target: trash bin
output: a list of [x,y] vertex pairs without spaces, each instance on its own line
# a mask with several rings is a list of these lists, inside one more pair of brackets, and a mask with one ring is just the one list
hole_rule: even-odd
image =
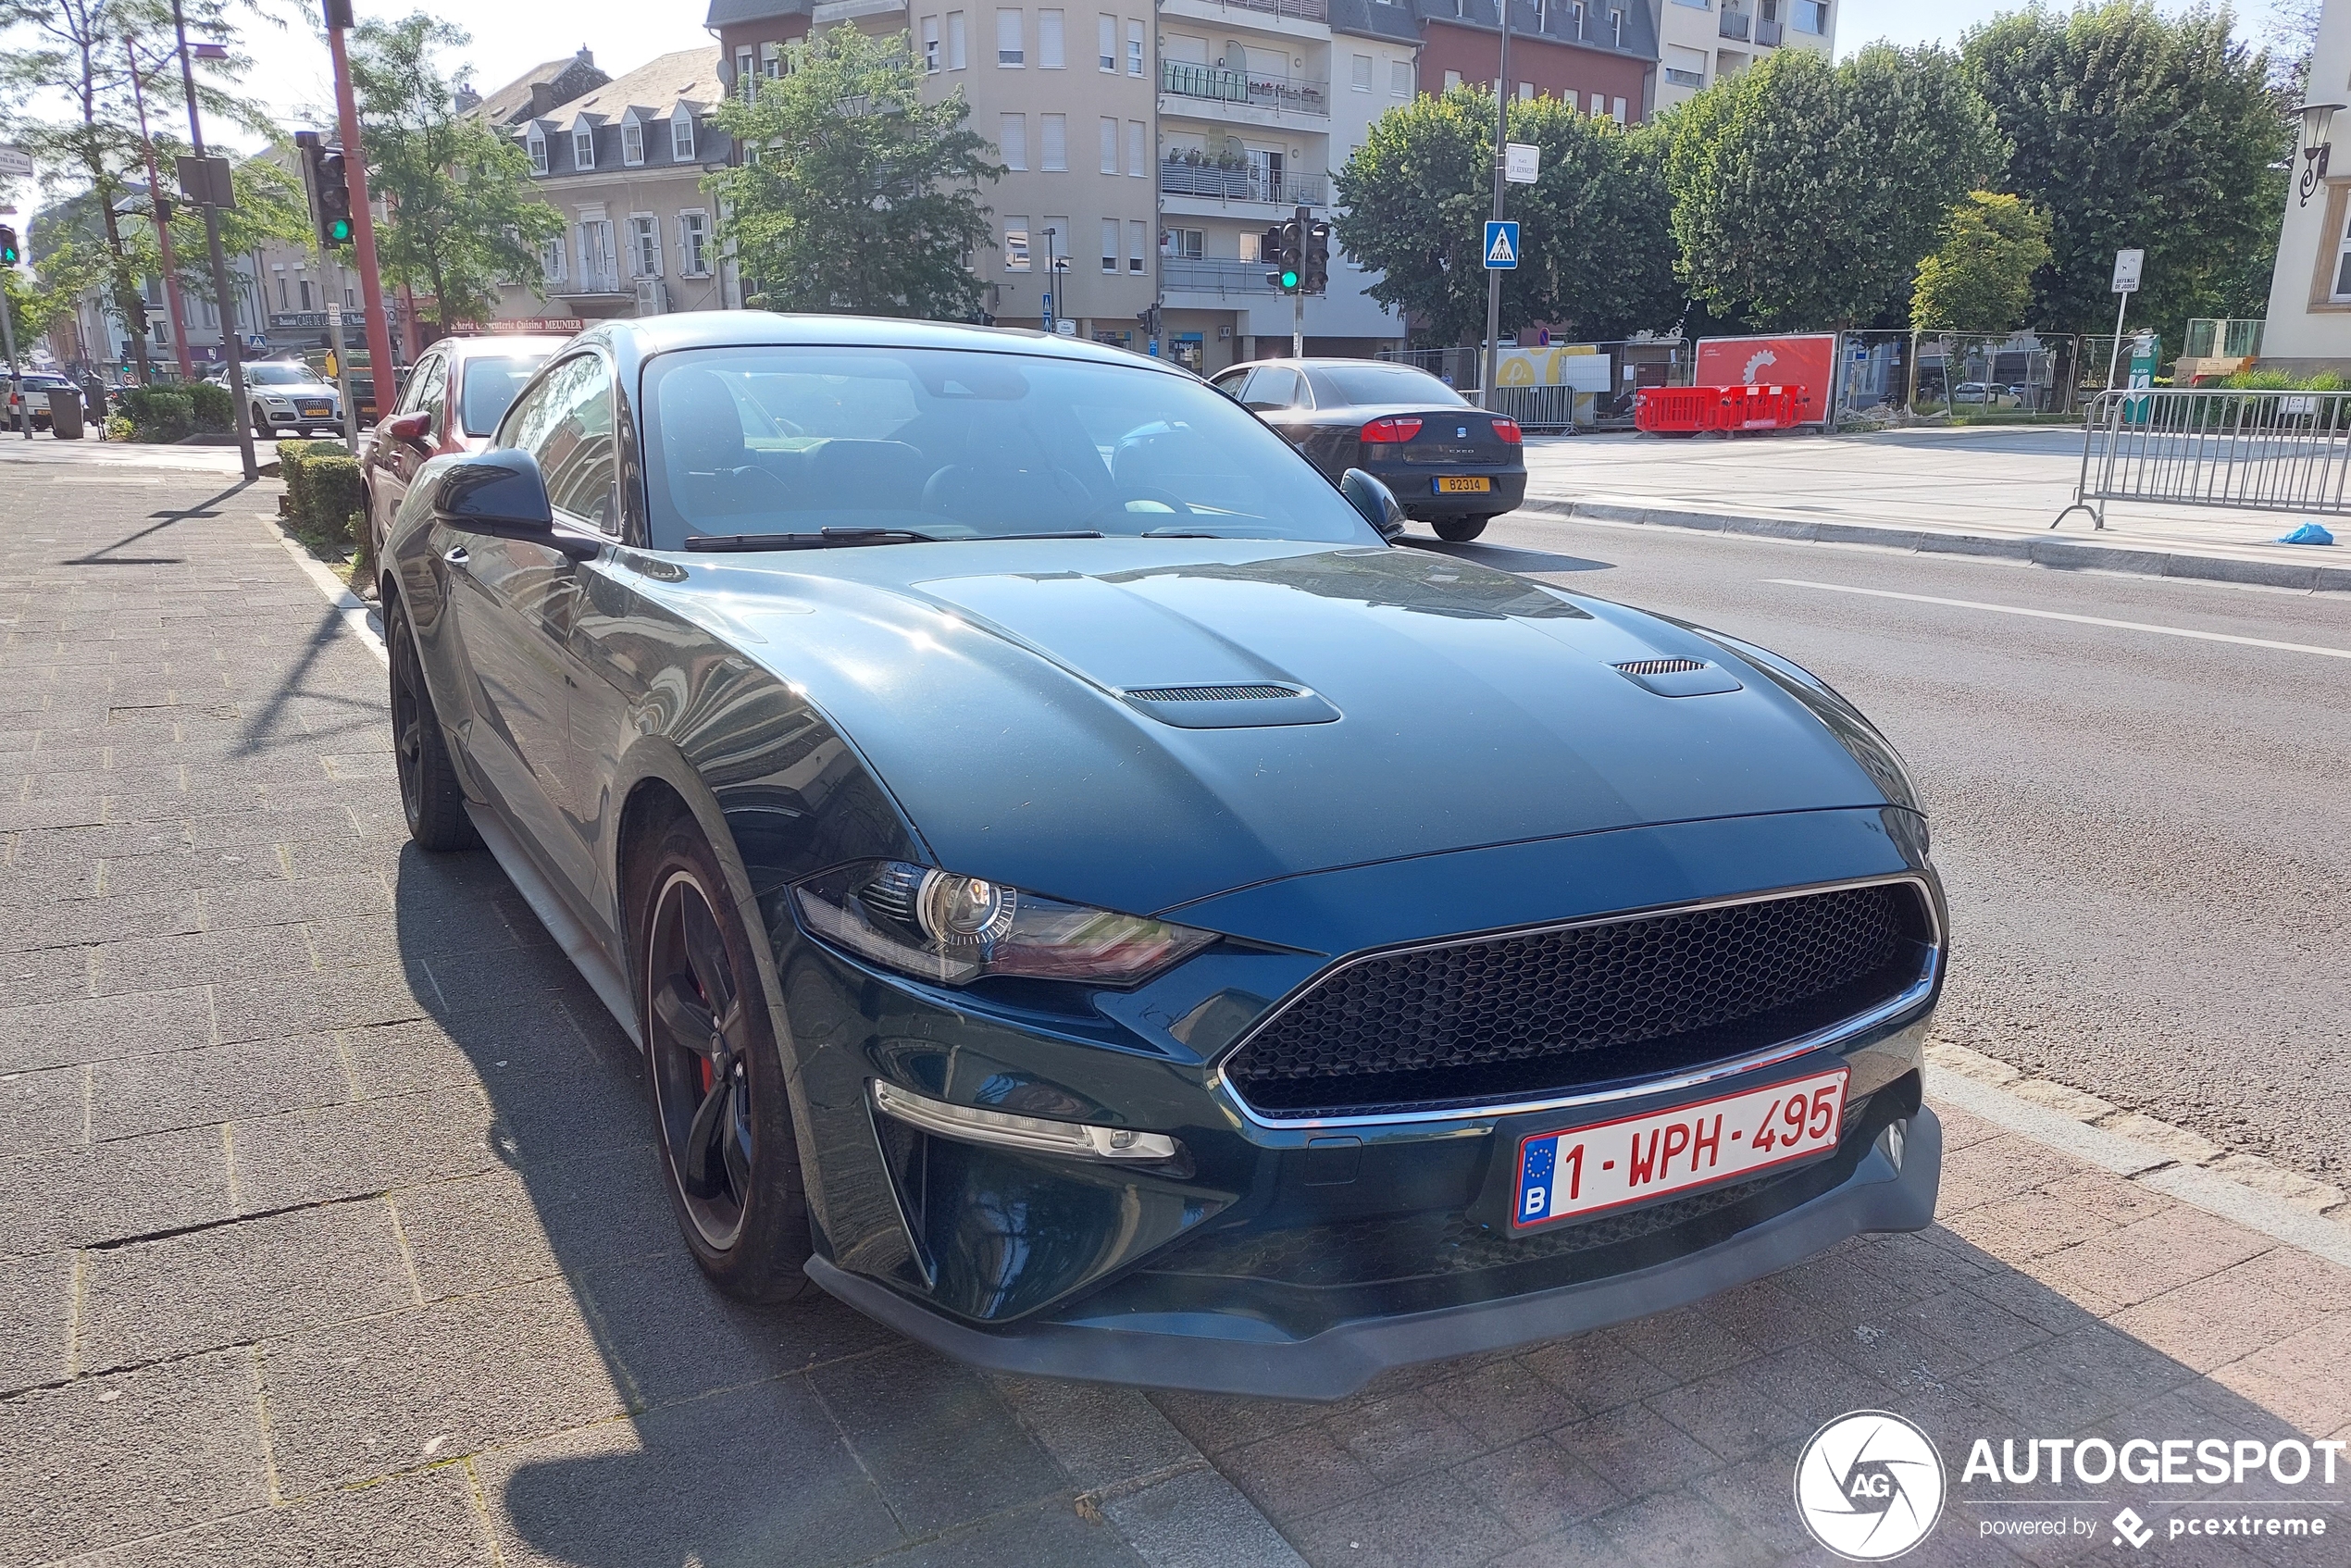
[[58,387],[48,390],[46,396],[52,421],[52,433],[58,440],[81,440],[84,434],[81,395],[78,390],[68,387]]

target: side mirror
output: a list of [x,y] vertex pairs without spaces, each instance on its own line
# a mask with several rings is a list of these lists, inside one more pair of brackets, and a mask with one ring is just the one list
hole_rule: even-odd
[[1377,478],[1360,468],[1349,468],[1343,476],[1339,487],[1342,494],[1385,539],[1393,541],[1405,532],[1406,519],[1403,510],[1390,489]]
[[379,428],[379,437],[421,447],[430,429],[430,414],[420,410],[396,416],[384,421]]
[[441,479],[434,503],[436,516],[448,526],[471,532],[538,544],[577,559],[589,559],[601,552],[602,542],[584,536],[557,530],[541,471],[533,456],[516,449],[496,449],[454,465]]

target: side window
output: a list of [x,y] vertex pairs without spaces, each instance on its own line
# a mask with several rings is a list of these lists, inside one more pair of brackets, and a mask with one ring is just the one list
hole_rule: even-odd
[[1238,401],[1240,395],[1243,384],[1249,373],[1244,370],[1225,373],[1213,380],[1212,385],[1222,393]]
[[441,379],[441,355],[428,352],[412,369],[398,405],[398,413],[413,412],[424,407],[427,390]]
[[1251,376],[1242,398],[1245,406],[1254,410],[1267,411],[1290,407],[1300,402],[1299,374],[1295,369],[1285,367],[1260,367]]
[[416,375],[418,394],[417,407],[429,415],[429,429],[437,437],[447,430],[446,411],[448,364],[445,356],[434,355],[419,367]]
[[564,362],[515,410],[505,428],[511,445],[531,454],[540,465],[553,507],[608,533],[617,532],[616,456],[614,440],[614,402],[610,370],[600,356],[591,352]]

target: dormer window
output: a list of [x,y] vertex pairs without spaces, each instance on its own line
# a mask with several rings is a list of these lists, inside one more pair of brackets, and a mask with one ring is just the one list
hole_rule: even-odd
[[545,176],[549,171],[548,146],[544,134],[534,129],[527,137],[527,148],[532,173],[539,176]]
[[644,142],[642,125],[634,119],[623,121],[621,128],[621,143],[624,166],[631,168],[641,167],[644,162]]
[[671,121],[673,160],[682,163],[694,161],[696,155],[693,116],[681,106]]
[[575,129],[573,135],[576,168],[582,171],[592,170],[595,167],[593,131],[592,128],[584,124]]

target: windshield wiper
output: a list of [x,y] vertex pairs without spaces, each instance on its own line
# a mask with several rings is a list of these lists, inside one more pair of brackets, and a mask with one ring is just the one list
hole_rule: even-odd
[[938,541],[939,536],[902,529],[826,529],[812,533],[801,532],[711,535],[690,536],[684,542],[688,552],[758,552]]
[[690,536],[683,547],[690,553],[753,552],[915,542],[963,542],[1004,540],[1101,539],[1107,536],[1097,530],[1042,531],[1007,534],[940,535],[902,529],[825,529],[814,533],[802,532]]
[[1149,529],[1138,537],[1149,539],[1204,539],[1225,540],[1266,539],[1277,536],[1259,535],[1222,531],[1172,529]]

